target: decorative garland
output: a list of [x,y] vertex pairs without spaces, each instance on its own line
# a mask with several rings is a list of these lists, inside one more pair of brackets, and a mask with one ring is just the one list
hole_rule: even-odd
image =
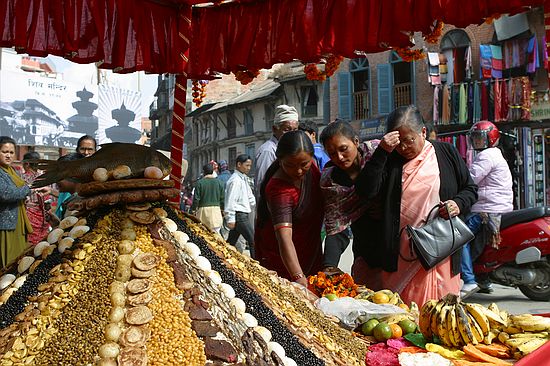
[[358,287],[354,282],[353,278],[347,273],[336,275],[327,276],[324,272],[318,272],[318,275],[313,275],[308,278],[308,289],[318,296],[323,296],[329,294],[334,294],[339,297],[355,297],[357,294],[357,289]]
[[342,61],[343,61],[344,57],[335,55],[331,55],[326,58],[325,67],[324,71],[319,70],[316,64],[312,63],[308,64],[304,66],[304,71],[308,80],[315,80],[322,81],[326,80],[326,78],[331,76],[335,73],[339,66]]
[[206,80],[193,80],[193,84],[192,88],[193,92],[192,94],[193,98],[193,103],[195,103],[196,107],[200,107],[206,94],[205,90],[208,83],[208,81]]
[[239,81],[242,85],[246,85],[253,81],[253,79],[259,75],[260,73],[259,69],[246,69],[242,70],[234,71],[235,77],[235,79]]
[[426,57],[426,55],[422,49],[418,49],[402,48],[397,47],[393,49],[401,58],[403,61],[408,62],[414,61],[422,59]]
[[425,42],[429,43],[430,44],[436,44],[439,40],[440,36],[441,36],[444,25],[444,22],[440,20],[437,20],[436,23],[433,28],[431,33],[425,36],[424,37]]

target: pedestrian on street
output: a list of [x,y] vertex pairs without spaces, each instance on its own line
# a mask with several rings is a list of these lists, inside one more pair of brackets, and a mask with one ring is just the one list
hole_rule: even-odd
[[198,181],[195,187],[194,192],[193,204],[191,210],[204,225],[214,231],[219,232],[223,222],[223,217],[222,213],[224,209],[224,188],[222,182],[213,175],[214,171],[214,167],[212,163],[208,163],[203,166],[203,178]]
[[226,186],[228,181],[232,175],[228,168],[228,164],[226,160],[221,160],[218,165],[219,165],[219,171],[218,178],[224,185],[224,189]]
[[[271,138],[259,147],[255,159],[256,164],[255,181],[254,187],[259,190],[266,174],[267,170],[276,159],[276,152],[278,141],[284,133],[298,129],[298,113],[294,107],[286,105],[278,105],[275,110],[275,115],[272,130],[273,134]],[[259,196],[259,192],[257,191],[257,197]]]
[[318,168],[321,172],[325,165],[330,159],[326,153],[322,145],[318,143],[317,139],[319,135],[318,128],[317,124],[311,120],[300,121],[299,130],[304,131],[312,141],[314,148],[314,158]]
[[226,216],[225,218],[227,226],[230,230],[227,241],[231,245],[235,246],[241,234],[247,242],[250,251],[250,255],[253,259],[255,255],[254,248],[254,231],[251,223],[249,217],[251,213],[255,208],[256,201],[253,193],[248,181],[247,176],[252,166],[252,160],[250,156],[246,154],[241,154],[236,159],[236,166],[235,171],[228,180],[225,192],[225,208]]

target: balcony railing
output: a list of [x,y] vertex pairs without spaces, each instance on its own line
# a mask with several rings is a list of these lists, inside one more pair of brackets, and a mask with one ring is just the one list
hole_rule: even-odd
[[354,101],[353,108],[353,119],[360,120],[369,118],[369,91],[360,91],[353,94]]
[[394,104],[395,108],[412,104],[411,91],[411,87],[412,87],[411,83],[403,83],[401,84],[395,84],[393,88],[394,94],[393,93],[394,99]]

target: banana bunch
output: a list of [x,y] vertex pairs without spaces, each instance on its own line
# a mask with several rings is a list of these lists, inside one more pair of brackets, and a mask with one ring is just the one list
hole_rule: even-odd
[[423,335],[429,340],[436,336],[440,339],[443,344],[452,347],[459,347],[470,343],[474,344],[483,343],[489,344],[499,335],[499,331],[496,326],[502,327],[506,324],[499,315],[479,304],[467,303],[463,303],[459,301],[457,296],[450,294],[444,297],[440,300],[430,300],[423,306],[420,312],[419,323],[419,328]]
[[532,352],[547,342],[550,338],[550,319],[544,317],[528,314],[522,314],[518,315],[508,315],[506,327],[502,327],[498,336],[498,340],[509,347],[514,353],[514,357],[518,359]]

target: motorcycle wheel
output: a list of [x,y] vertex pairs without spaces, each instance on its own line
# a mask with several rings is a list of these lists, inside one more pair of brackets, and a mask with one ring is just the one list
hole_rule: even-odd
[[534,264],[534,267],[537,271],[536,283],[529,285],[520,285],[519,288],[522,293],[530,299],[536,301],[550,301],[550,264],[546,262],[539,262]]

